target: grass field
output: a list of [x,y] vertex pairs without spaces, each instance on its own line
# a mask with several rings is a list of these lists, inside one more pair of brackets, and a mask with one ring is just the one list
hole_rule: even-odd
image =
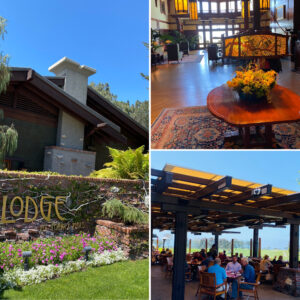
[[79,300],[88,299],[149,299],[148,282],[148,269],[149,259],[146,260],[121,262],[96,268],[89,268],[88,270],[68,275],[54,280],[50,280],[40,284],[24,287],[21,291],[11,290],[5,291],[4,295],[4,299],[26,299],[30,300],[37,299],[62,299],[66,300],[73,299]]

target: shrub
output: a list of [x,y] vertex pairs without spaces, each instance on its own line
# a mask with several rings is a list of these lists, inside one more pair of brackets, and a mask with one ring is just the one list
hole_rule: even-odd
[[149,176],[149,154],[144,154],[144,145],[134,150],[130,148],[126,151],[115,149],[108,147],[112,162],[105,163],[106,168],[93,172],[89,175],[92,177],[106,178],[121,179],[141,179],[148,180]]
[[128,206],[122,203],[120,200],[116,199],[109,199],[103,204],[102,213],[105,216],[111,219],[116,219],[121,220],[126,224],[144,224],[148,222],[148,214],[147,214],[132,206]]

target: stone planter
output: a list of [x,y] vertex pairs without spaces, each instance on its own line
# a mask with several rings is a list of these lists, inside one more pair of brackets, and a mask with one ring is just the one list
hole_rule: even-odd
[[297,297],[299,297],[300,295],[300,268],[296,269],[289,268],[283,267],[285,268],[280,268],[279,272],[277,276],[277,279],[275,283],[273,288],[278,291]]

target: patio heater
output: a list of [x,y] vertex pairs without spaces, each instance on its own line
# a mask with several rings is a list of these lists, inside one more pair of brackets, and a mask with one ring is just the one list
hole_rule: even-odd
[[22,254],[23,259],[24,257],[24,271],[29,271],[29,257],[33,256],[32,255],[32,252],[30,251],[24,251]]
[[223,38],[223,54],[225,58],[251,59],[262,58],[280,58],[288,55],[288,36],[274,33],[271,32],[271,30],[266,28],[262,29],[260,23],[261,13],[270,10],[270,0],[253,0],[253,7],[254,11],[253,20],[253,28],[249,29],[250,9],[250,0],[242,0],[242,16],[244,19],[244,31],[237,35]]

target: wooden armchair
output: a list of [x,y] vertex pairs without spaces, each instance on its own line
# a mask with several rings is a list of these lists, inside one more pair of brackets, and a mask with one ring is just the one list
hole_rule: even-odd
[[199,283],[197,291],[195,296],[197,296],[199,292],[200,286],[200,278],[202,274],[202,273],[206,271],[206,266],[204,265],[202,266],[198,266],[198,275]]
[[[200,280],[199,287],[197,293],[199,290],[199,299],[201,299],[201,295],[204,294],[208,295],[213,297],[214,300],[216,300],[216,297],[225,294],[225,300],[227,297],[227,281],[223,282],[222,284],[216,285],[216,277],[215,273],[208,273],[204,272],[200,274]],[[220,291],[217,291],[218,287],[219,289],[220,287],[224,287],[224,289]]]
[[[240,299],[239,295],[241,291],[242,292],[250,294],[249,296],[253,297],[255,300],[259,300],[258,294],[257,291],[259,284],[260,286],[260,281],[261,273],[259,273],[256,278],[256,282],[255,283],[241,282],[239,277],[238,284],[238,299]],[[240,286],[241,284],[245,284],[253,286],[253,288],[252,290],[246,289],[241,288]]]

